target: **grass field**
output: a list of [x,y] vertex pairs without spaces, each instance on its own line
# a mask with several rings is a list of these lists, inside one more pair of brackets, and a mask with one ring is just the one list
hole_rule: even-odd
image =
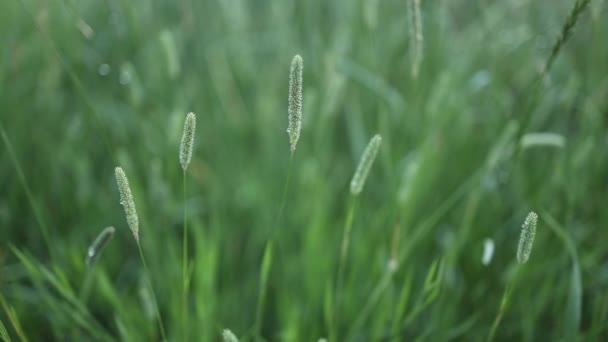
[[[602,0],[333,0],[222,0],[218,1],[176,0],[1,0],[0,5],[0,295],[0,338],[9,341],[220,341],[226,328],[242,341],[542,341],[608,341],[608,115],[608,3]],[[302,130],[294,153],[290,152],[288,101],[292,58],[299,53],[303,60]],[[114,174],[117,165],[126,173],[138,215],[139,240],[130,232]],[[360,194],[351,193],[351,180],[366,146],[376,133],[383,139]],[[531,210],[539,214],[535,240],[528,262],[519,264],[516,257],[522,224]],[[187,112],[197,113],[192,159],[184,173],[180,164],[180,145]],[[89,245],[109,225],[116,230],[94,262],[85,262]]]

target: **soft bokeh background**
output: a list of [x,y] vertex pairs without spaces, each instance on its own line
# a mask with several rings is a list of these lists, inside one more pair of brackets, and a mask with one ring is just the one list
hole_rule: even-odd
[[[296,53],[304,58],[304,124],[293,165],[285,212],[277,236],[262,329],[264,339],[275,341],[314,341],[334,331],[339,340],[427,340],[484,340],[496,316],[505,286],[512,283],[512,295],[497,333],[497,340],[608,340],[608,247],[607,241],[608,121],[608,7],[604,0],[593,0],[547,74],[541,72],[574,0],[422,1],[424,49],[418,78],[412,77],[407,3],[394,0],[256,0],[148,0],[144,1],[4,0],[0,3],[0,122],[3,135],[0,156],[0,291],[6,302],[0,316],[11,337],[18,337],[5,311],[12,306],[29,340],[96,340],[106,338],[137,341],[160,340],[134,239],[127,227],[114,180],[114,167],[121,164],[129,177],[142,223],[141,240],[170,340],[182,340],[180,313],[183,208],[188,207],[194,267],[189,311],[192,341],[216,341],[225,327],[246,338],[255,320],[262,253],[279,208],[288,167],[287,106],[289,64]],[[376,132],[384,141],[356,209],[344,291],[344,307],[337,323],[330,316],[340,243],[349,199],[348,186],[362,150]],[[84,258],[89,244],[109,224],[118,230],[94,269],[94,285],[87,301],[77,300],[85,275]],[[186,112],[199,115],[194,158],[188,174],[188,196],[184,202],[178,148]],[[514,258],[522,221],[531,209],[541,215],[531,261],[519,268]],[[564,138],[564,145],[522,145],[521,137],[534,132],[552,132]],[[494,240],[495,252],[490,265],[480,263],[485,238]],[[392,256],[398,256],[398,267],[393,275],[386,270]],[[50,249],[43,239],[44,228],[49,232]],[[96,337],[85,324],[106,335]]]

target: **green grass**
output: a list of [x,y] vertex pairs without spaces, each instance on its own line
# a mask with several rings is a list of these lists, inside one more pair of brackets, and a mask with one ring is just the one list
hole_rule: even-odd
[[[600,341],[608,339],[607,209],[608,153],[608,86],[607,3],[602,0],[421,1],[423,48],[416,78],[412,78],[412,62],[406,2],[393,0],[227,1],[76,1],[6,0],[0,2],[0,82],[0,338],[16,341],[160,341],[160,316],[169,341],[217,341],[228,328],[241,340],[294,341],[406,341],[487,340],[498,313],[502,312],[494,341]],[[287,104],[290,62],[297,53],[304,59],[303,126],[293,160],[289,149]],[[151,283],[123,214],[113,170],[120,164],[128,174],[140,221],[140,241]],[[350,219],[349,183],[368,140],[378,132],[384,141]],[[185,114],[191,111],[198,114],[194,153],[185,181],[178,155]],[[540,215],[533,250],[526,265],[517,265],[516,254],[521,224],[532,209]],[[106,226],[117,228],[114,236],[90,270],[85,263],[87,248]],[[348,253],[342,271],[338,271],[344,225],[351,224]],[[481,265],[484,239],[493,238],[496,248],[490,265]],[[183,231],[187,221],[187,270],[184,266]]]

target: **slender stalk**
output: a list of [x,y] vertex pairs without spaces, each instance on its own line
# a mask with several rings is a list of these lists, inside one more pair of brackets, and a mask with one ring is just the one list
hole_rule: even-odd
[[[342,289],[344,281],[344,276],[350,241],[350,237],[358,196],[356,195],[351,195],[344,227],[340,253],[335,293],[334,316],[333,320],[334,326],[339,324],[340,311],[342,298]],[[336,340],[335,338],[331,340]]]
[[286,202],[291,175],[291,171],[294,157],[294,151],[290,155],[290,156],[287,174],[286,179],[284,186],[281,203],[278,213],[274,221],[272,230],[271,239],[274,239],[277,229],[278,224],[279,224],[283,214]]
[[350,341],[354,340],[354,334],[362,327],[366,320],[372,312],[373,308],[377,305],[385,291],[390,284],[394,274],[391,270],[387,269],[377,285],[376,286],[369,297],[365,305],[361,310],[354,322],[349,328],[345,341]]
[[267,282],[266,278],[270,271],[272,260],[272,247],[276,238],[278,229],[277,228],[282,218],[286,202],[291,176],[291,172],[294,156],[294,151],[292,151],[290,155],[289,164],[285,183],[283,187],[283,192],[281,202],[278,213],[274,220],[271,233],[266,245],[262,266],[262,272],[260,280],[260,289],[258,297],[258,302],[256,312],[256,319],[253,332],[256,339],[261,339],[261,330],[263,318],[263,314],[265,302]]
[[95,265],[91,265],[91,267],[87,267],[81,289],[80,290],[78,298],[86,307],[86,304],[90,291],[94,273]]
[[183,176],[183,195],[184,199],[183,203],[184,209],[183,237],[183,256],[182,279],[182,315],[183,331],[186,342],[188,339],[188,311],[187,307],[188,303],[188,289],[189,285],[188,272],[188,227],[187,222],[188,218],[187,213],[187,205],[186,201],[187,193],[187,187],[186,185],[187,181],[186,172],[184,169]]
[[144,268],[144,273],[145,279],[151,293],[155,308],[157,321],[161,332],[161,336],[163,341],[168,341],[165,331],[163,321],[161,316],[159,307],[156,295],[151,282],[149,269],[148,269],[142,249],[139,240],[136,240],[137,245],[141,261]]
[[589,6],[590,0],[576,0],[570,12],[568,17],[564,23],[561,30],[560,34],[554,43],[550,54],[545,63],[543,70],[543,74],[548,73],[552,66],[557,56],[567,41],[568,41],[572,34],[575,26],[578,21],[580,16],[584,10]]
[[182,138],[179,150],[179,159],[183,172],[183,206],[184,210],[183,225],[183,236],[182,240],[183,244],[182,249],[183,254],[182,259],[182,322],[183,326],[182,328],[184,340],[188,341],[188,297],[189,279],[188,268],[189,264],[188,255],[188,226],[187,203],[187,169],[192,157],[193,153],[196,123],[196,116],[193,112],[189,112],[186,116]]
[[260,287],[258,295],[258,302],[256,310],[256,321],[254,327],[254,339],[259,340],[264,340],[261,335],[261,331],[262,325],[264,308],[266,297],[268,280],[268,276],[271,268],[272,260],[273,240],[269,240],[264,251],[264,255],[263,257],[260,278]]
[[487,340],[488,342],[493,341],[497,330],[501,322],[503,316],[507,308],[510,297],[512,286],[511,282],[507,285],[503,294],[499,310],[491,327],[491,329]]

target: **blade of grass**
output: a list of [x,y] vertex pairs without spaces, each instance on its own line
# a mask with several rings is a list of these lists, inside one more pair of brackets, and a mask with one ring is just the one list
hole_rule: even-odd
[[[100,340],[109,341],[113,339],[107,332],[95,319],[84,305],[80,302],[71,289],[60,281],[44,266],[35,262],[31,257],[20,251],[15,246],[10,246],[12,251],[27,269],[38,291],[49,305],[51,307],[55,309],[60,309],[78,325]],[[44,282],[50,284],[61,296],[63,300],[59,300],[53,295],[49,294],[44,286]]]
[[11,342],[12,341],[2,320],[0,320],[0,337],[3,341],[7,342]]
[[23,330],[20,322],[18,317],[15,312],[14,308],[7,303],[5,298],[0,291],[0,303],[6,314],[15,332],[19,338],[23,342],[27,342],[28,340]]
[[341,309],[343,297],[343,293],[342,293],[344,285],[345,271],[348,255],[352,226],[357,204],[358,196],[350,195],[350,196],[344,227],[340,250],[340,251],[335,290],[333,321],[335,330],[330,332],[330,340],[334,341],[338,340],[337,329],[340,323]]
[[543,211],[543,218],[549,227],[563,242],[572,260],[572,265],[570,279],[570,289],[569,289],[565,315],[566,321],[564,325],[564,335],[566,340],[575,340],[580,328],[582,312],[582,280],[578,256],[574,242],[565,229],[547,210]]
[[2,122],[0,122],[0,133],[9,155],[14,165],[19,181],[25,192],[29,203],[31,207],[36,221],[40,230],[51,260],[54,260],[54,254],[50,240],[47,226],[40,213],[40,211],[29,186],[20,163],[16,155],[9,138],[6,133]]
[[258,299],[258,303],[256,311],[256,321],[254,329],[254,338],[260,339],[263,319],[264,308],[266,297],[268,280],[272,263],[273,253],[273,242],[269,241],[265,249],[263,257],[260,278],[260,285]]

